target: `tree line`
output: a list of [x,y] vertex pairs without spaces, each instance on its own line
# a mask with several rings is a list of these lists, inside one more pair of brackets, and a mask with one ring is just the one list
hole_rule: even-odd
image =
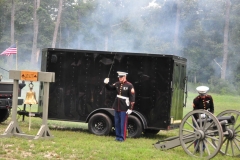
[[[195,84],[206,84],[210,85],[213,91],[223,93],[240,94],[240,73],[237,72],[240,67],[239,43],[240,39],[240,20],[239,16],[240,8],[239,0],[154,0],[150,1],[146,0],[0,0],[0,50],[3,51],[12,44],[17,43],[18,51],[18,68],[27,69],[31,65],[33,69],[39,69],[41,56],[41,49],[46,48],[62,48],[111,51],[155,53],[160,54],[171,54],[187,58],[187,73],[189,82]],[[1,56],[0,62],[0,66],[9,69],[13,69],[16,57],[14,56],[5,57]]]

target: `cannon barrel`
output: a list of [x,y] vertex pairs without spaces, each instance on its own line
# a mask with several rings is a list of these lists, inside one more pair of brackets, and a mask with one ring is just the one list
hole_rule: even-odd
[[[234,124],[235,122],[235,117],[233,116],[223,116],[219,117],[216,117],[220,123],[222,121],[227,121],[228,124]],[[207,122],[211,122],[213,120],[211,118],[207,118]],[[197,122],[199,123],[200,120],[198,118]],[[202,123],[204,123],[204,122],[202,119]],[[205,118],[201,118],[203,119]]]
[[220,116],[222,117],[217,117],[218,121],[220,122],[226,120],[228,120],[226,121],[230,124],[234,124],[235,122],[235,117],[233,116]]

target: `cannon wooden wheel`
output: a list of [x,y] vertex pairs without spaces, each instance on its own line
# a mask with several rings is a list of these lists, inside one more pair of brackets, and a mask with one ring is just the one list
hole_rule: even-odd
[[235,110],[226,110],[217,115],[217,117],[230,116],[234,116],[235,120],[235,123],[233,124],[229,124],[227,125],[226,134],[225,132],[223,133],[224,135],[222,147],[220,151],[220,153],[230,156],[235,156],[239,157],[240,155],[240,112]]
[[[221,125],[218,120],[214,115],[209,112],[205,110],[195,110],[190,112],[189,112],[183,119],[179,129],[179,137],[180,143],[186,153],[189,155],[197,158],[210,159],[217,155],[221,148],[223,140],[223,134]],[[199,118],[198,121],[193,117],[196,115],[199,117],[201,117],[201,115],[205,115],[206,117],[204,118]]]

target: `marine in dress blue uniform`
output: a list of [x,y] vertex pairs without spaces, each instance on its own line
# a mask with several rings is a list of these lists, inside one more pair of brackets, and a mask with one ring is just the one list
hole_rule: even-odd
[[109,83],[109,78],[105,78],[104,83],[106,84],[106,88],[109,90],[115,90],[117,91],[117,95],[113,104],[112,107],[115,111],[115,113],[114,117],[115,123],[116,141],[124,141],[126,138],[127,128],[127,124],[128,114],[131,114],[134,106],[135,100],[135,92],[134,87],[131,83],[127,81],[126,77],[128,73],[124,72],[118,71],[118,75],[119,81],[111,85]]
[[[214,105],[212,96],[207,94],[207,93],[209,89],[207,86],[200,86],[195,89],[197,90],[199,94],[198,96],[194,98],[193,103],[193,110],[202,109],[210,111],[212,113],[214,113]],[[197,116],[196,118],[198,118]]]
[[[214,112],[214,105],[212,96],[207,94],[207,93],[209,89],[209,87],[205,86],[200,86],[196,88],[196,89],[199,94],[198,96],[194,98],[193,103],[193,110],[202,109],[207,110],[213,114]],[[196,151],[199,152],[199,148],[200,147],[196,146],[198,141],[197,140],[194,142],[194,146],[197,147]],[[195,114],[194,117],[196,120],[200,117],[197,116],[200,114]],[[203,144],[203,150],[205,150],[205,144]],[[196,127],[194,123],[192,124]]]

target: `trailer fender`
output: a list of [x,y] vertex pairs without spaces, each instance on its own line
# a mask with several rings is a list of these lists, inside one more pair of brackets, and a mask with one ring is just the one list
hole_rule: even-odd
[[86,119],[86,123],[88,123],[90,118],[95,114],[98,113],[103,113],[109,116],[109,117],[112,121],[113,123],[114,117],[114,109],[110,108],[101,108],[97,109],[93,111],[88,115]]
[[133,110],[132,114],[130,115],[137,117],[141,122],[144,130],[145,129],[147,128],[147,123],[146,119],[140,112]]
[[129,138],[138,138],[140,137],[147,126],[147,123],[145,117],[140,113],[136,111],[133,111],[131,115],[128,116],[128,124],[127,126],[128,134],[127,134]]

